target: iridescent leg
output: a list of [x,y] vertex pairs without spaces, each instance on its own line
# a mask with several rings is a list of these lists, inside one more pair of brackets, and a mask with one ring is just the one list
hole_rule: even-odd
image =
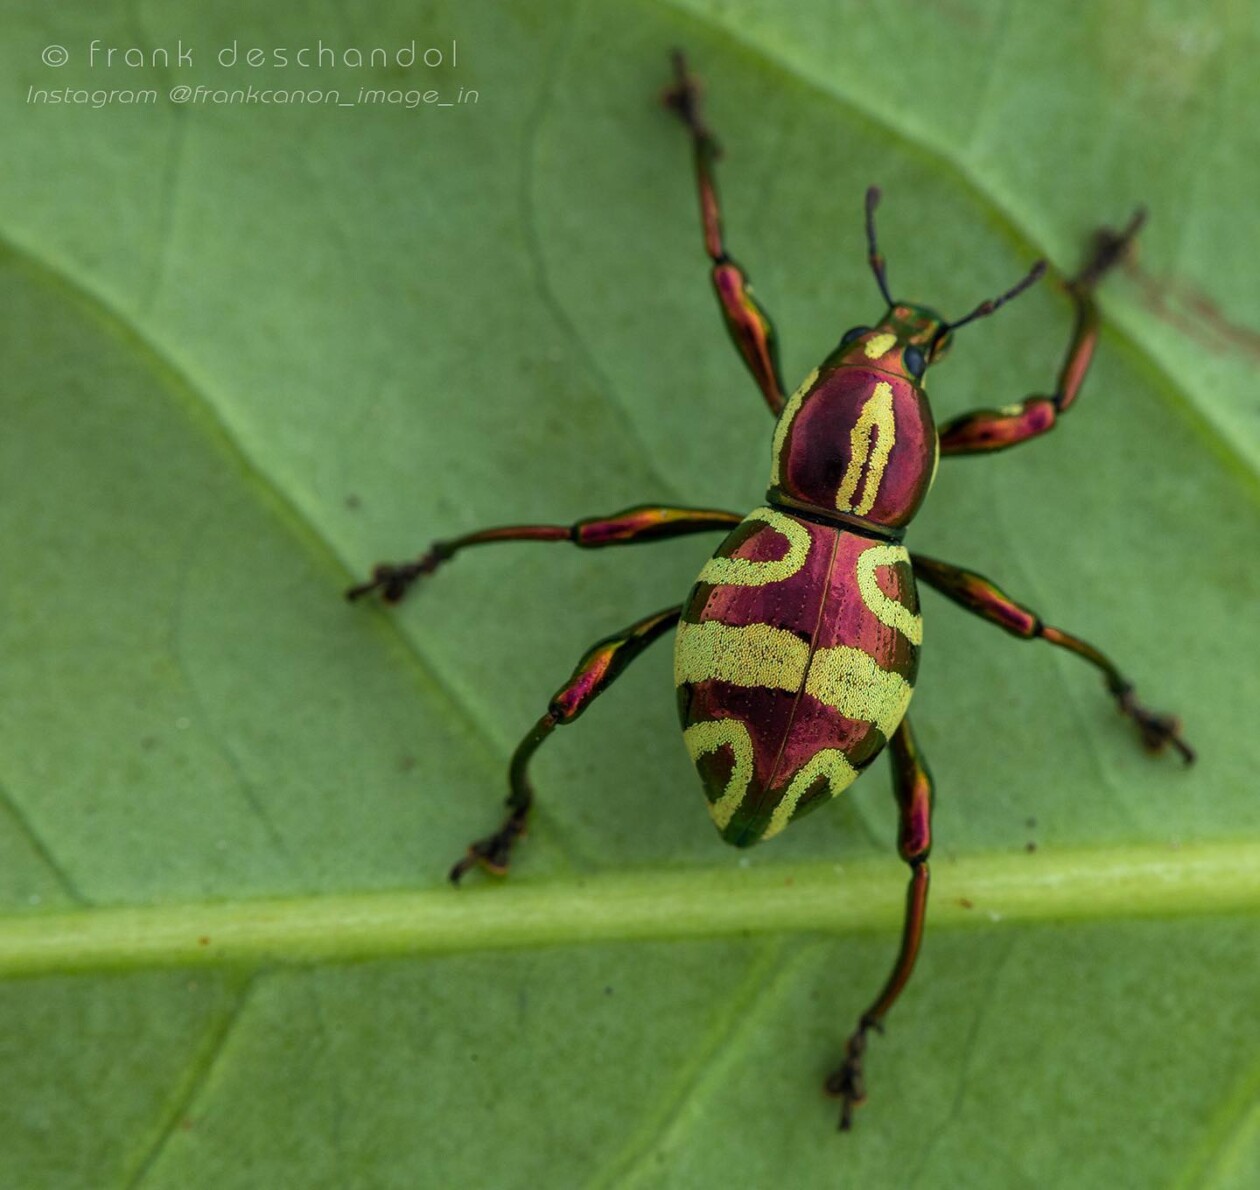
[[346,597],[352,601],[378,589],[386,603],[395,603],[401,600],[412,583],[420,578],[431,574],[460,551],[471,546],[508,541],[565,541],[586,549],[666,539],[694,533],[731,528],[743,519],[739,514],[715,510],[643,505],[624,510],[610,516],[586,518],[571,525],[525,525],[494,527],[452,539],[434,542],[424,554],[414,561],[396,564],[382,563],[374,567],[371,579],[347,590]]
[[508,815],[498,831],[473,843],[465,856],[452,867],[448,877],[456,884],[470,868],[479,865],[497,875],[504,875],[509,867],[511,848],[526,832],[528,815],[533,799],[533,791],[527,775],[527,766],[534,753],[555,728],[573,722],[624,670],[648,646],[677,624],[682,610],[681,604],[640,620],[625,630],[597,642],[582,658],[569,679],[552,697],[547,711],[522,741],[513,755],[509,770]]
[[928,855],[930,851],[933,787],[930,773],[919,752],[908,718],[902,720],[888,744],[893,768],[893,788],[899,811],[899,853],[911,869],[901,943],[894,967],[878,997],[859,1019],[858,1027],[847,1041],[844,1062],[825,1082],[826,1092],[842,1100],[839,1128],[847,1132],[852,1126],[853,1111],[867,1099],[862,1068],[869,1032],[873,1029],[882,1032],[884,1019],[910,980],[921,943],[925,920],[929,883]]
[[1076,399],[1089,367],[1098,337],[1100,316],[1092,293],[1102,276],[1121,260],[1146,217],[1140,209],[1121,233],[1101,231],[1095,235],[1090,255],[1081,271],[1065,285],[1076,306],[1075,326],[1054,392],[1049,395],[1034,395],[1003,409],[978,409],[951,419],[940,428],[940,453],[946,455],[984,453],[1004,449],[1048,432]]
[[1043,623],[1036,613],[1014,601],[989,580],[973,572],[918,554],[911,554],[915,577],[961,606],[1022,639],[1041,639],[1071,652],[1087,661],[1101,671],[1108,690],[1121,712],[1133,720],[1139,730],[1143,746],[1154,753],[1170,745],[1190,764],[1195,758],[1194,750],[1180,737],[1180,723],[1176,717],[1148,710],[1135,699],[1133,685],[1104,654],[1080,638]]
[[720,145],[701,117],[699,82],[688,72],[684,55],[676,50],[673,56],[675,82],[664,94],[664,102],[686,125],[692,138],[706,252],[713,262],[711,276],[729,333],[774,414],[778,415],[785,401],[778,359],[777,337],[769,317],[753,296],[748,276],[738,264],[728,256],[723,240],[720,211],[713,165],[721,155]]

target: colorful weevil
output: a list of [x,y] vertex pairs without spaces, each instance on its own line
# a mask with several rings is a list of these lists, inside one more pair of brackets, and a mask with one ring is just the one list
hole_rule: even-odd
[[727,511],[645,505],[564,525],[506,525],[435,543],[413,563],[377,565],[371,580],[348,591],[351,600],[378,589],[389,604],[466,547],[501,541],[564,541],[591,549],[729,528],[685,602],[646,617],[592,646],[516,750],[509,766],[508,816],[498,831],[473,843],[449,874],[455,883],[475,864],[502,875],[525,828],[533,796],[526,765],[554,728],[573,722],[651,643],[675,627],[675,676],[684,741],[703,782],[713,819],[724,840],[742,848],[771,837],[842,791],[888,746],[900,823],[898,851],[911,870],[900,950],[886,983],[846,1043],[843,1060],[824,1087],[842,1101],[840,1127],[846,1131],[865,1096],[862,1066],[869,1030],[878,1029],[911,975],[922,936],[928,891],[933,785],[907,718],[922,635],[915,579],[1020,638],[1039,639],[1070,651],[1101,670],[1107,689],[1152,752],[1170,745],[1192,762],[1175,718],[1149,711],[1136,701],[1132,685],[1102,652],[1075,636],[1051,626],[977,573],[906,550],[900,540],[931,485],[939,455],[975,454],[1011,447],[1049,431],[1080,391],[1097,339],[1098,317],[1091,290],[1137,232],[1141,211],[1123,233],[1099,236],[1091,260],[1066,286],[1076,308],[1076,323],[1053,393],[956,417],[937,430],[922,383],[926,368],[946,355],[955,330],[996,310],[1042,276],[1042,261],[1013,289],[952,323],[930,309],[893,300],[875,235],[876,188],[865,195],[869,262],[887,308],[875,326],[854,328],[790,398],[780,382],[774,329],[723,242],[713,170],[720,147],[700,117],[698,84],[676,53],[674,82],[663,99],[690,131],[711,274],[728,330],[777,421],[766,504],[745,516]]

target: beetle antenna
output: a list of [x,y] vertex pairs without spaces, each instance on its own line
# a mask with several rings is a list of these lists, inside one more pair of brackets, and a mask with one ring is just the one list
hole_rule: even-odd
[[882,295],[890,308],[896,304],[889,291],[887,283],[884,258],[878,250],[875,226],[875,210],[881,198],[881,190],[876,186],[870,186],[865,195],[865,221],[868,246],[868,259]]
[[986,300],[965,317],[955,322],[946,324],[939,333],[943,334],[956,329],[974,320],[990,315],[1003,305],[1019,295],[1042,277],[1046,271],[1047,262],[1043,259],[1036,262],[1026,276],[1016,285],[996,299]]

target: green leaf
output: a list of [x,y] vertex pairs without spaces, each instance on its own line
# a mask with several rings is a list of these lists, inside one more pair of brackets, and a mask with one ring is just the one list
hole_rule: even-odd
[[[24,1187],[367,1186],[1253,1186],[1260,1174],[1259,764],[1257,277],[1254,226],[1258,31],[1250,5],[954,3],[515,5],[480,2],[338,11],[316,6],[32,6],[9,15],[0,263],[0,550],[0,1073],[0,1185]],[[990,459],[947,461],[912,537],[916,548],[972,567],[1117,658],[1152,704],[1181,713],[1200,764],[1146,757],[1085,666],[1044,646],[1019,644],[930,595],[915,724],[938,783],[933,901],[920,970],[869,1055],[870,1101],[845,1139],[819,1087],[894,952],[904,877],[883,773],[764,849],[735,854],[715,838],[675,724],[667,646],[658,647],[536,761],[540,807],[510,880],[445,887],[448,865],[498,820],[507,757],[587,643],[683,596],[707,552],[703,540],[594,554],[529,544],[475,552],[395,611],[345,605],[340,592],[378,559],[412,556],[432,538],[498,522],[559,521],[652,499],[747,509],[762,498],[771,426],[708,294],[685,138],[656,102],[673,45],[690,53],[727,152],[720,169],[728,238],[779,326],[793,384],[855,323],[879,313],[860,228],[863,188],[882,184],[881,237],[895,290],[958,313],[1011,284],[1039,254],[1070,270],[1092,229],[1148,206],[1139,268],[1107,279],[1104,336],[1082,399],[1051,439]],[[963,334],[931,386],[941,416],[1047,389],[1071,329],[1066,298],[1048,283]],[[458,46],[441,67],[276,66],[270,52],[326,46]],[[172,102],[177,87],[340,89],[346,103]],[[157,89],[153,105],[36,103],[31,89]],[[357,104],[359,86],[479,94],[452,107]],[[100,47],[169,47],[169,65],[88,59]],[[265,50],[266,66],[215,62],[232,41]]]

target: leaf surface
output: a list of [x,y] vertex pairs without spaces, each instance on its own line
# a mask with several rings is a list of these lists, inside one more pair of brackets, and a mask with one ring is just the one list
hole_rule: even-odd
[[[1254,1186],[1260,1173],[1258,732],[1260,398],[1249,328],[1260,328],[1253,208],[1260,175],[1256,17],[1250,5],[795,3],[716,2],[567,7],[479,2],[336,14],[314,5],[27,8],[10,15],[0,201],[0,402],[0,818],[1,1184],[19,1186]],[[702,539],[597,554],[525,544],[469,554],[394,612],[344,604],[340,591],[379,559],[413,556],[433,538],[505,521],[560,521],[652,500],[747,510],[762,498],[771,427],[707,293],[685,138],[656,105],[673,45],[687,47],[726,151],[720,174],[729,243],[777,320],[793,385],[848,328],[880,313],[861,238],[861,192],[881,184],[880,235],[893,289],[956,314],[1010,285],[1038,255],[1069,271],[1092,229],[1149,207],[1139,266],[1106,282],[1104,336],[1082,400],[1050,439],[991,459],[947,460],[912,536],[913,547],[987,573],[1024,603],[1110,652],[1152,703],[1181,713],[1200,764],[1149,759],[1078,660],[1005,637],[930,594],[915,724],[938,785],[933,903],[921,969],[870,1055],[870,1102],[844,1140],[818,1087],[890,963],[903,893],[886,775],[875,772],[806,824],[748,855],[719,845],[677,735],[666,645],[649,654],[536,761],[540,808],[510,881],[445,888],[449,863],[497,821],[509,753],[589,642],[683,596],[708,552]],[[930,385],[939,417],[1049,387],[1071,327],[1067,300],[1046,283],[965,333]],[[217,49],[314,45],[459,47],[454,67],[220,66]],[[177,86],[339,89],[347,103],[171,102]],[[157,88],[153,105],[30,103],[27,88]],[[359,86],[480,94],[448,108],[358,103]],[[91,41],[172,49],[170,66],[88,63]],[[59,70],[39,61],[53,43],[71,52]]]

